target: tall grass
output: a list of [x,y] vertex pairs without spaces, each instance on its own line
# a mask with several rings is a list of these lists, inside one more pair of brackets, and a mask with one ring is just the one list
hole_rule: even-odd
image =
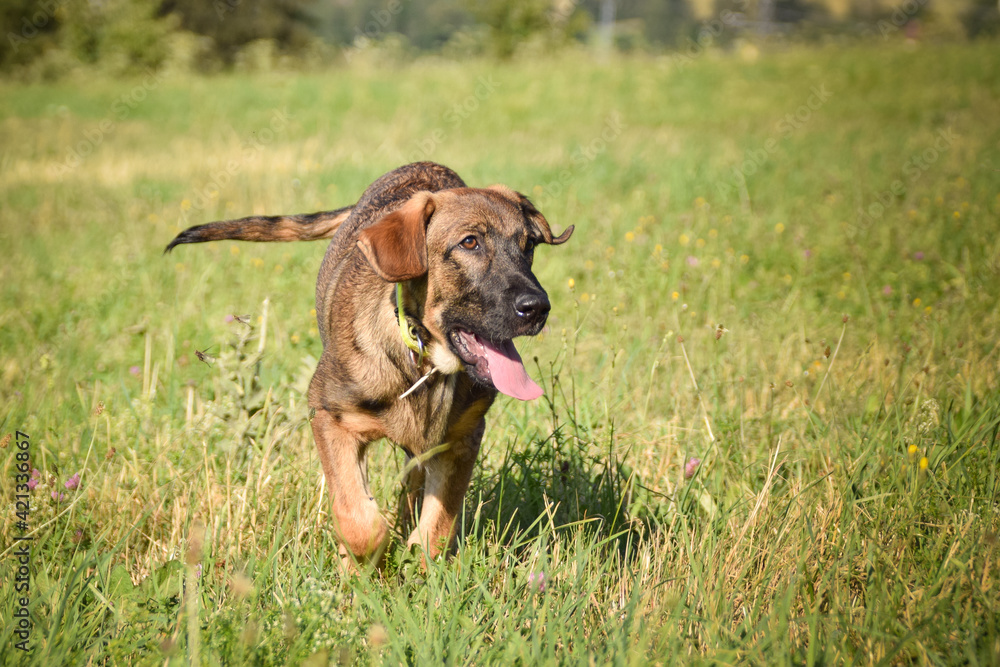
[[[29,86],[0,82],[0,234],[4,251],[0,297],[2,432],[28,432],[39,484],[32,490],[31,653],[15,650],[14,546],[14,440],[4,441],[0,640],[10,664],[382,664],[718,664],[996,664],[1000,659],[997,582],[1000,484],[997,291],[1000,286],[1000,60],[993,44],[783,52],[755,60],[707,53],[689,64],[671,60],[421,63],[397,70],[358,69],[324,75],[96,80]],[[190,246],[161,257],[164,244],[186,225],[255,213],[306,212],[350,203],[378,174],[422,157],[449,164],[475,186],[503,182],[532,196],[557,230],[577,224],[571,244],[538,252],[535,269],[555,304],[546,332],[518,346],[547,395],[529,405],[502,399],[492,411],[455,558],[423,567],[394,542],[385,572],[348,578],[339,573],[323,480],[309,430],[305,390],[320,349],[311,308],[322,244]],[[371,453],[373,492],[391,517],[404,460],[385,442]]]

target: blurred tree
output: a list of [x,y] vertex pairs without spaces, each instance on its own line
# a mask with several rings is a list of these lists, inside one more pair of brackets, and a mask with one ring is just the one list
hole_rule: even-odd
[[515,51],[518,45],[536,35],[549,31],[553,28],[551,3],[547,0],[470,0],[470,6],[473,16],[489,28],[493,48],[497,56],[504,58],[510,57]]
[[309,44],[311,37],[309,26],[314,19],[307,11],[314,0],[163,0],[159,10],[160,16],[177,15],[182,28],[212,38],[217,54],[226,65],[231,64],[241,48],[254,41],[266,39],[273,40],[281,51],[294,52],[303,48]]
[[973,0],[970,6],[962,16],[962,21],[967,34],[971,38],[994,36],[1000,34],[1000,0]]
[[0,3],[0,28],[3,38],[0,44],[0,67],[28,64],[53,45],[61,23],[59,14],[59,3],[54,1],[46,3],[35,0],[6,0]]

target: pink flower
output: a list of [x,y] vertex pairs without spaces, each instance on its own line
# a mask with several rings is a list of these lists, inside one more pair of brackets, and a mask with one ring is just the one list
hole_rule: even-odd
[[65,497],[63,493],[61,492],[56,491],[52,491],[51,494],[52,499],[58,502],[59,502],[63,501]]
[[700,458],[691,457],[686,463],[684,469],[684,475],[686,479],[691,479],[695,474],[701,462]]
[[803,253],[805,259],[809,259],[812,255],[812,253],[811,249],[806,248]]
[[892,290],[891,286],[887,284],[882,289],[882,293],[887,296],[892,294]]
[[72,476],[66,481],[64,485],[66,489],[73,490],[77,489],[79,485],[80,481],[80,476],[78,472]]
[[132,365],[129,370],[130,374],[136,376],[140,375],[141,371],[141,368],[137,365]]
[[530,586],[540,592],[544,592],[545,589],[546,579],[544,572],[538,572],[536,573],[529,573],[527,580]]
[[229,314],[225,316],[224,320],[226,323],[230,323],[234,321],[235,317],[231,314]]
[[688,256],[686,260],[687,264],[690,266],[695,267],[699,265],[699,261],[697,257],[692,256]]
[[28,482],[27,485],[29,489],[34,489],[38,485],[41,475],[40,471],[36,469],[32,469],[31,477]]
[[913,256],[914,260],[919,261],[923,260],[925,254],[921,251],[913,252]]

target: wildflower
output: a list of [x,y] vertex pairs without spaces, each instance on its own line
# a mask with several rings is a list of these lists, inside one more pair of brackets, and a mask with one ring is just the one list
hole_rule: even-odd
[[694,203],[696,208],[700,208],[706,205],[706,201],[704,198],[699,196],[695,199]]
[[679,297],[679,292],[675,291],[674,290],[671,294],[671,298],[676,301]]
[[850,272],[843,272],[842,277],[845,282],[849,282],[850,281],[852,276]]
[[692,256],[688,256],[686,260],[688,265],[694,267],[698,266],[699,262],[699,261],[696,257]]
[[910,444],[907,449],[908,455],[912,458],[914,458],[918,450],[918,448],[916,444]]
[[29,489],[34,489],[38,484],[40,480],[41,474],[39,470],[33,469],[29,480],[27,484]]
[[544,592],[547,578],[544,572],[533,573],[529,573],[527,580],[530,586],[539,592]]
[[915,307],[919,307],[921,303],[921,299],[918,297],[913,300],[912,305]]
[[231,323],[235,320],[235,316],[231,314],[227,314],[223,320],[227,323]]
[[690,237],[689,236],[685,234],[681,234],[679,238],[679,243],[683,246],[684,246],[688,245],[690,241]]
[[774,230],[777,234],[782,234],[785,229],[785,228],[784,224],[779,222],[775,225]]
[[684,467],[684,473],[685,479],[691,479],[695,474],[701,462],[699,458],[693,457],[689,458]]
[[929,463],[927,456],[923,457],[919,460],[919,467],[921,471],[926,471],[928,467]]
[[663,248],[661,244],[656,244],[654,247],[653,251],[655,255],[659,255],[662,251]]
[[65,488],[69,490],[74,490],[78,488],[80,481],[80,477],[79,473],[76,473],[67,480],[64,484]]
[[706,241],[702,238],[698,238],[696,241],[696,244],[695,244],[697,248],[702,248],[706,245]]
[[76,529],[72,538],[72,541],[77,544],[81,543],[84,539],[84,533],[82,529]]
[[62,502],[65,497],[63,493],[56,491],[51,491],[51,498],[57,502]]
[[297,334],[292,334],[290,338],[291,342],[295,344],[299,343],[301,337]]
[[572,290],[575,286],[575,281],[573,278],[569,278],[567,282],[568,288]]
[[883,295],[887,296],[891,295],[892,291],[892,289],[890,285],[887,284],[883,286],[882,291]]
[[749,261],[749,256],[743,253],[740,257],[740,263],[743,264],[747,264]]
[[719,259],[715,258],[716,259],[712,259],[711,264],[713,268],[720,268],[721,264],[721,262]]
[[803,251],[803,255],[806,260],[810,259],[812,255],[812,250],[807,248]]
[[630,231],[625,234],[625,240],[630,243],[634,241],[635,239],[635,233],[632,231]]
[[237,245],[234,245],[230,246],[230,251],[233,256],[238,256],[240,253],[240,249]]
[[192,205],[191,201],[188,199],[183,199],[180,206],[181,210],[186,211],[191,209]]
[[920,261],[924,259],[924,253],[921,251],[917,251],[913,253],[913,259],[917,261]]
[[130,367],[129,372],[134,376],[138,376],[141,372],[141,368],[137,365],[134,365]]
[[718,235],[718,231],[714,228],[709,230],[708,234],[709,238],[715,239]]

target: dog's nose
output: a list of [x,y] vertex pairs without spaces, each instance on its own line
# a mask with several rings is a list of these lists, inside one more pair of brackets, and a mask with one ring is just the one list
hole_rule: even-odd
[[525,293],[518,296],[515,300],[514,305],[518,315],[527,321],[533,323],[544,320],[550,310],[551,306],[546,294],[542,293]]

